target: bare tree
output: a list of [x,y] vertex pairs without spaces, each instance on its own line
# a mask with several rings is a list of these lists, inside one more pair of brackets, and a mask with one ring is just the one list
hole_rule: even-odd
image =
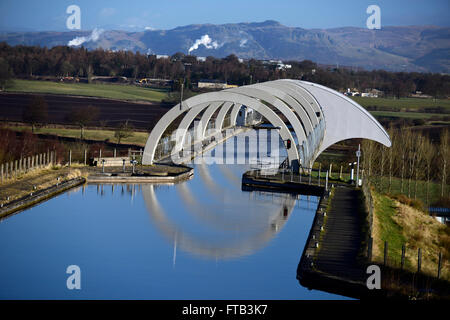
[[70,122],[80,127],[80,138],[83,139],[84,137],[84,129],[86,126],[97,118],[99,114],[99,112],[98,108],[90,105],[89,106],[85,106],[74,110],[68,114],[66,119]]
[[380,190],[383,191],[383,186],[384,168],[386,160],[387,147],[383,146],[385,145],[380,145],[380,156],[379,160],[380,174]]
[[117,143],[120,144],[122,138],[123,139],[133,136],[134,132],[131,130],[133,129],[131,125],[128,124],[128,119],[127,121],[119,126],[115,131],[114,137],[118,139]]
[[403,193],[404,181],[405,169],[405,165],[407,160],[407,156],[409,148],[409,145],[411,141],[410,137],[411,133],[409,129],[404,129],[401,131],[400,136],[400,144],[397,145],[401,158],[401,193]]
[[415,165],[417,158],[417,142],[415,139],[413,132],[409,130],[408,141],[407,140],[408,152],[408,162],[407,160],[408,166],[408,197],[411,197],[411,181],[414,173]]
[[415,153],[416,160],[415,171],[414,192],[414,199],[418,198],[417,197],[417,188],[418,182],[423,176],[424,162],[425,156],[424,154],[425,150],[426,138],[421,134],[417,134],[415,141],[416,141],[415,146],[416,144],[416,155]]
[[429,204],[429,189],[430,175],[433,159],[434,159],[436,150],[434,145],[431,143],[429,139],[425,139],[423,149],[423,154],[425,163],[426,171],[426,201],[427,207]]
[[23,111],[22,118],[24,122],[31,124],[33,133],[36,125],[42,125],[46,123],[48,119],[48,106],[43,96],[33,96],[30,103]]
[[373,172],[372,171],[372,166],[375,154],[375,143],[371,140],[363,140],[362,143],[362,150],[363,158],[364,168],[367,173],[367,177],[370,178]]
[[449,143],[449,138],[448,129],[445,129],[442,133],[440,139],[439,149],[441,168],[441,197],[444,197],[444,193],[447,179],[447,163],[450,156]]
[[389,176],[388,193],[392,192],[391,191],[392,184],[393,168],[395,149],[397,142],[397,133],[393,130],[392,126],[388,131],[389,136],[391,137],[392,145],[389,149],[388,154],[388,164]]
[[0,57],[0,87],[2,91],[11,83],[13,74],[11,68],[10,68],[8,63],[4,58]]

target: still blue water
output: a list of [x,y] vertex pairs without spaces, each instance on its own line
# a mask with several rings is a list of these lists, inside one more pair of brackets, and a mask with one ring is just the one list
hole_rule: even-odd
[[[249,169],[249,165],[202,165],[198,164],[193,179],[174,185],[127,184],[105,185],[90,184],[73,190],[3,220],[0,224],[0,299],[342,299],[343,297],[304,288],[296,281],[296,270],[313,220],[318,198],[257,192],[243,192],[240,188],[242,173]],[[79,265],[81,272],[81,290],[69,290],[66,285],[68,265]]]

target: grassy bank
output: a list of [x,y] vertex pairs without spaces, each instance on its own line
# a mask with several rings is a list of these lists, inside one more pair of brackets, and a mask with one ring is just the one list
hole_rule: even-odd
[[6,91],[13,92],[40,93],[71,95],[85,96],[134,101],[143,101],[158,102],[167,97],[166,93],[152,89],[139,87],[131,85],[101,84],[73,83],[65,83],[45,81],[21,80],[17,79],[13,81],[12,86],[6,89]]
[[432,276],[437,276],[438,256],[441,251],[443,256],[442,279],[450,280],[449,256],[450,250],[450,231],[448,227],[440,223],[433,218],[424,213],[372,190],[372,194],[374,201],[374,206],[373,229],[372,236],[374,240],[373,245],[373,260],[381,265],[384,260],[384,242],[388,241],[388,265],[392,267],[400,268],[401,262],[402,245],[405,244],[406,248],[405,267],[408,271],[417,272],[417,259],[418,249],[421,248],[422,252],[422,273]]
[[[44,127],[35,129],[35,134],[50,134],[58,136],[65,137],[80,138],[80,129],[68,128],[50,128]],[[114,137],[115,132],[112,130],[104,130],[84,129],[84,138],[90,140],[94,140],[103,141],[108,140],[111,142],[117,142],[117,138]],[[144,146],[147,140],[149,134],[146,132],[134,132],[133,136],[121,139],[121,143],[128,144],[134,144]],[[32,127],[28,126],[9,126],[6,128],[16,131],[30,131]]]
[[49,166],[39,169],[35,169],[27,173],[19,175],[17,178],[11,179],[0,185],[0,203],[6,203],[30,194],[31,192],[35,192],[39,190],[45,189],[57,183],[59,178],[59,183],[81,176],[81,171],[76,168],[72,168],[57,166]]

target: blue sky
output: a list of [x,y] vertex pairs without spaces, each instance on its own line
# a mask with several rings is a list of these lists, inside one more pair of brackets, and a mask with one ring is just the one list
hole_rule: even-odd
[[161,29],[170,29],[181,25],[208,23],[218,24],[244,22],[258,22],[266,20],[275,20],[287,26],[307,28],[326,28],[348,26],[365,27],[367,17],[366,8],[373,3],[381,8],[381,26],[406,25],[427,25],[450,26],[450,0],[396,0],[386,1],[344,0],[336,1],[314,0],[269,0],[248,1],[238,0],[183,0],[127,0],[43,0],[39,1],[25,0],[0,0],[0,30],[19,31],[66,30],[66,8],[73,3],[81,7],[81,30],[90,30],[96,27],[108,29],[142,30],[146,27]]

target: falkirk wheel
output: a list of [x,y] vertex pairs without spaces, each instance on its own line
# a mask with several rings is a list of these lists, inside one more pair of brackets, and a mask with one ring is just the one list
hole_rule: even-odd
[[[230,116],[226,127],[235,127],[238,113],[242,106],[252,109],[260,114],[277,129],[282,140],[289,143],[287,150],[288,166],[297,171],[299,167],[311,167],[316,158],[328,147],[340,141],[353,138],[362,138],[374,140],[390,148],[391,144],[389,136],[380,123],[360,105],[346,96],[334,90],[324,86],[306,81],[283,79],[212,92],[200,94],[183,101],[172,108],[160,119],[151,132],[145,146],[142,162],[145,166],[156,162],[155,155],[158,144],[166,130],[172,125],[177,118],[183,117],[176,130],[181,133],[174,138],[172,152],[177,152],[183,149],[187,133],[192,124],[197,127],[195,141],[201,141],[212,134],[205,129],[211,127],[213,132],[219,133],[224,129],[225,117]],[[200,116],[200,121],[193,122]]]

